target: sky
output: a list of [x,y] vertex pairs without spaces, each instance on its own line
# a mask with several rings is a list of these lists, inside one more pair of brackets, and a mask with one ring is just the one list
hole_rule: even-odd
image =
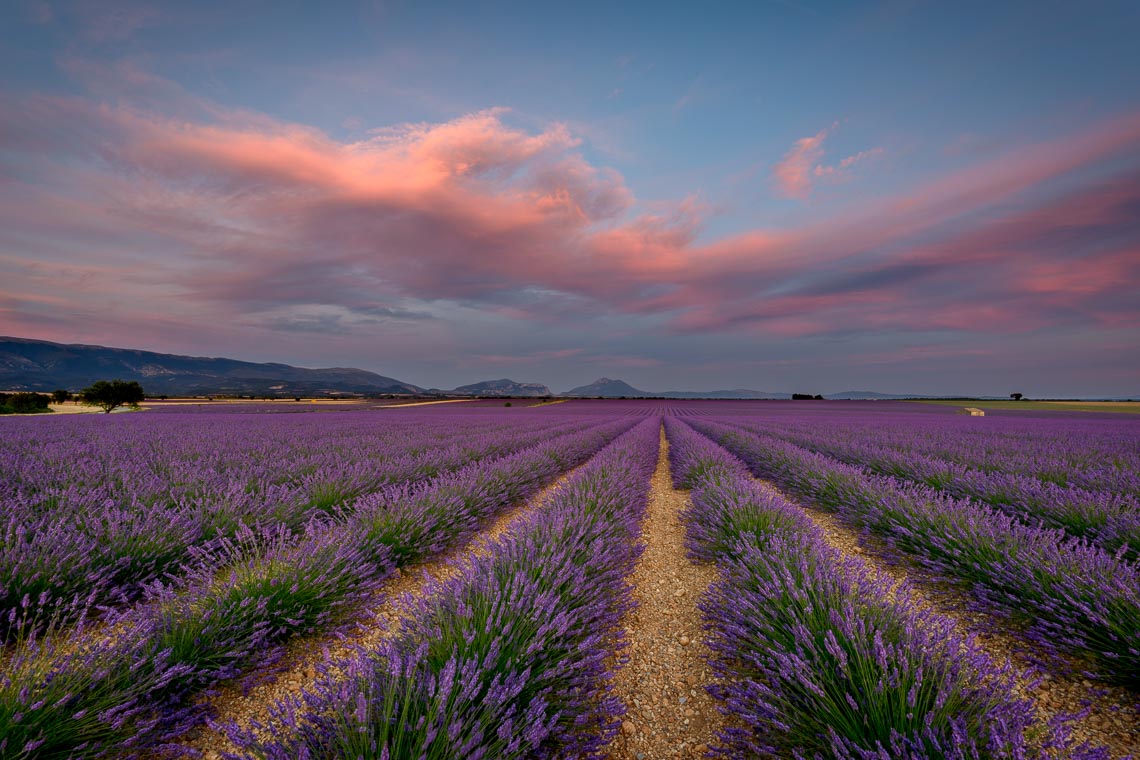
[[694,3],[516,3],[11,0],[0,6],[0,335],[309,366],[358,366],[425,387],[447,388],[502,376],[565,390],[608,375],[650,391],[746,388],[767,391],[1140,396],[1140,45],[1140,2],[826,2],[815,0]]

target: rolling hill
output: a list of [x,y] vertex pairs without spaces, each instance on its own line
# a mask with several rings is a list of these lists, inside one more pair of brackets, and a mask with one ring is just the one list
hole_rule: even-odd
[[275,363],[255,363],[223,358],[194,357],[91,345],[54,343],[47,341],[0,336],[0,389],[13,390],[48,391],[59,388],[79,390],[100,379],[138,380],[150,395],[251,394],[280,396],[338,393],[388,394],[419,394],[425,391],[417,386],[371,372],[352,368],[310,369]]

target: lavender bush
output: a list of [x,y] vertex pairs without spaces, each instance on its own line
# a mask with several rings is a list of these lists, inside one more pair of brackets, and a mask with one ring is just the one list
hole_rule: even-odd
[[[0,725],[0,736],[17,723],[45,747],[65,748],[72,757],[98,756],[112,747],[116,753],[154,746],[181,732],[201,717],[185,704],[186,694],[271,659],[287,638],[336,625],[399,564],[443,550],[472,534],[488,516],[537,490],[568,466],[585,459],[635,423],[618,420],[550,441],[490,463],[479,463],[440,479],[436,486],[411,489],[402,503],[350,511],[342,521],[312,523],[299,543],[283,528],[267,538],[248,533],[217,551],[224,566],[226,556],[239,559],[219,574],[208,570],[188,573],[174,586],[152,585],[147,603],[111,616],[106,625],[114,634],[105,641],[96,632],[77,638],[77,648],[99,654],[67,661],[70,681],[111,684],[101,689],[78,688],[52,699],[59,682],[51,663],[58,646],[37,646],[21,657],[26,666],[0,688],[0,703],[8,699],[17,705]],[[411,515],[425,527],[404,534],[380,533],[370,538],[366,526],[392,518],[407,527]],[[504,478],[521,479],[507,488],[501,487]],[[115,709],[91,712],[106,703]],[[205,562],[203,568],[217,567],[218,562]]]
[[761,426],[771,435],[807,435],[844,444],[869,444],[948,462],[985,473],[1002,473],[1032,477],[1054,485],[1140,497],[1140,429],[1129,415],[1082,415],[1047,413],[1034,416],[987,416],[985,420],[935,412],[936,408],[912,405],[902,414],[899,404],[843,405],[818,409],[815,414],[804,414],[804,409],[774,409],[765,414],[754,410],[736,417],[739,421]]
[[941,575],[967,583],[980,606],[1020,623],[1026,635],[1048,652],[1061,652],[1092,660],[1102,678],[1134,688],[1140,685],[1140,566],[1057,531],[1028,526],[995,510],[967,501],[959,501],[931,489],[873,475],[771,437],[762,437],[709,421],[691,423],[741,457],[756,474],[771,478],[825,508],[836,510],[853,522],[884,537],[893,546]]
[[[246,416],[239,426],[210,418],[209,425],[168,416],[144,426],[93,427],[96,444],[30,428],[0,442],[0,458],[6,457],[7,491],[1,495],[3,543],[0,547],[0,643],[11,641],[32,618],[75,617],[77,595],[87,604],[122,605],[140,597],[145,583],[178,570],[199,548],[209,555],[211,547],[251,527],[256,535],[284,526],[298,534],[310,520],[344,508],[368,492],[390,502],[409,484],[599,424],[597,419],[524,421],[516,429],[474,420],[469,439],[456,441],[455,432],[466,420],[456,418],[446,427],[405,419],[378,434],[376,425],[360,425],[359,415],[311,416],[305,436],[298,436],[297,420]],[[24,598],[34,601],[30,612]]]
[[1012,472],[987,472],[956,462],[937,459],[920,453],[923,442],[922,431],[916,430],[910,446],[901,443],[888,447],[864,438],[838,438],[826,429],[771,430],[769,425],[745,422],[745,429],[774,435],[797,445],[879,474],[895,476],[933,487],[959,498],[972,498],[991,505],[1027,523],[1062,529],[1071,535],[1088,539],[1111,553],[1120,550],[1131,559],[1140,556],[1140,506],[1135,497],[1106,491],[1097,491]]
[[[848,560],[826,545],[821,533],[802,512],[740,471],[739,460],[680,423],[667,427],[679,479],[696,478],[691,505],[684,517],[691,551],[696,557],[717,562],[724,570],[700,604],[711,634],[712,666],[720,681],[710,689],[736,721],[722,733],[718,754],[734,757],[931,758],[1034,758],[1068,743],[1065,730],[1034,728],[1032,703],[1016,696],[1012,668],[994,663],[971,642],[958,636],[951,621],[914,606],[905,588],[873,577],[859,560]],[[1107,758],[1103,751],[1068,747],[1069,757]]]
[[648,420],[614,443],[562,488],[547,507],[481,556],[462,565],[459,575],[431,590],[413,613],[403,634],[378,651],[363,652],[347,666],[347,675],[330,673],[301,700],[279,706],[272,731],[261,733],[230,726],[231,737],[251,756],[266,758],[416,757],[449,758],[595,757],[614,734],[621,705],[607,694],[608,664],[619,618],[631,603],[625,579],[641,550],[634,541],[644,509],[657,446],[658,421]]

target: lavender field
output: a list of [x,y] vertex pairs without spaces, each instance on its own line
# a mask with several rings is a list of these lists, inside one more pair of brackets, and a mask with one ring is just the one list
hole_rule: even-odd
[[558,403],[479,401],[399,409],[332,406],[281,415],[273,404],[181,406],[135,414],[0,419],[0,758],[172,757],[293,758],[767,757],[772,758],[1123,758],[1140,751],[1140,427],[1133,415],[1002,410],[977,419],[945,407],[889,402],[581,401]]

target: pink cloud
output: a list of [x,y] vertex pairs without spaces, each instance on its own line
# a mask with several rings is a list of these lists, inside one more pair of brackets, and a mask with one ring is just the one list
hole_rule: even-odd
[[864,160],[881,156],[885,151],[880,147],[870,149],[861,151],[843,159],[836,165],[829,166],[821,165],[816,165],[813,170],[815,177],[834,177],[841,174],[845,170]]
[[817,180],[824,178],[835,181],[843,177],[846,171],[858,163],[882,155],[885,149],[878,147],[864,150],[840,160],[836,165],[826,165],[822,163],[824,152],[824,142],[838,126],[838,122],[814,135],[797,140],[793,147],[773,169],[773,175],[779,193],[785,197],[795,199],[806,199],[811,193]]
[[834,125],[812,136],[800,138],[780,162],[774,167],[773,172],[779,191],[787,198],[804,199],[810,194],[813,185],[812,180],[813,170],[823,155],[823,142],[836,125]]
[[[311,128],[218,109],[213,117],[159,117],[147,111],[71,100],[39,100],[0,109],[0,144],[36,166],[35,177],[0,181],[0,260],[11,299],[0,320],[23,329],[51,307],[39,298],[58,297],[89,319],[118,325],[160,314],[177,323],[224,319],[235,329],[352,331],[424,318],[443,303],[511,319],[578,323],[604,313],[652,320],[657,329],[685,332],[750,331],[788,338],[865,331],[1021,332],[1068,324],[1134,326],[1140,232],[1134,222],[1140,191],[1136,172],[1120,174],[1140,148],[1140,115],[1125,116],[1055,140],[1020,148],[836,216],[791,229],[760,229],[703,243],[698,236],[708,209],[696,198],[655,205],[639,204],[619,173],[586,162],[577,137],[563,124],[530,131],[511,126],[503,108],[480,111],[447,122],[398,125],[346,143]],[[826,130],[798,142],[776,173],[791,192],[809,192],[823,153]],[[1114,160],[1118,179],[1090,180],[1082,172]],[[870,148],[826,168],[841,172],[879,153]]]

